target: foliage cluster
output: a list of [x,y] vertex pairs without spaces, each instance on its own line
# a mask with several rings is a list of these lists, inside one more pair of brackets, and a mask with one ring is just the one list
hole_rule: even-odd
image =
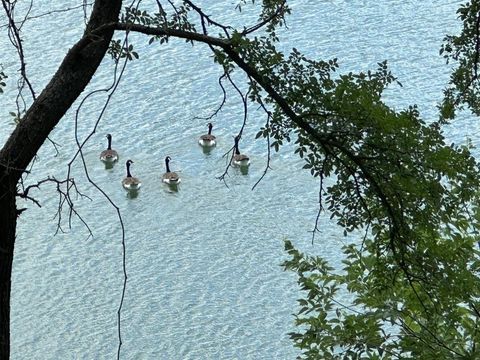
[[3,88],[6,86],[5,79],[9,77],[2,71],[0,71],[0,94],[4,92]]
[[476,116],[480,115],[480,84],[478,76],[478,72],[480,44],[480,2],[477,0],[473,0],[461,5],[457,11],[458,16],[461,21],[463,26],[459,35],[447,35],[444,39],[444,43],[441,47],[440,54],[446,59],[447,63],[451,63],[455,65],[450,78],[450,86],[444,90],[444,99],[440,109],[441,110],[440,119],[446,121],[455,118],[455,110],[462,109],[465,104]]

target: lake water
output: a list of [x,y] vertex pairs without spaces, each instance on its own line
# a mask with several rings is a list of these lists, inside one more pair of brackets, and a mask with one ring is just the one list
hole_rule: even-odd
[[[272,157],[271,169],[255,190],[251,190],[266,166],[266,143],[253,137],[267,119],[255,106],[251,106],[240,150],[250,155],[252,162],[247,176],[231,168],[225,184],[216,178],[225,171],[226,161],[223,155],[233,144],[233,136],[240,129],[243,115],[240,99],[231,86],[225,108],[212,120],[219,145],[207,156],[195,142],[206,130],[206,121],[194,117],[210,115],[222,99],[217,80],[222,71],[213,64],[208,48],[172,39],[168,45],[146,46],[148,38],[132,35],[131,39],[141,57],[128,65],[120,85],[83,154],[90,176],[120,208],[125,228],[126,258],[128,280],[122,315],[122,359],[294,359],[298,353],[286,334],[294,329],[294,314],[299,295],[295,275],[283,271],[280,265],[285,259],[282,240],[288,238],[304,251],[324,256],[338,266],[343,245],[355,239],[346,239],[327,216],[320,220],[321,230],[312,246],[311,233],[317,212],[318,182],[301,169],[303,163],[288,145]],[[118,344],[117,313],[123,284],[121,228],[114,208],[87,182],[81,162],[76,160],[71,170],[81,191],[94,200],[74,199],[77,209],[93,231],[93,239],[77,218],[68,231],[68,213],[63,214],[62,226],[67,232],[56,234],[58,196],[52,184],[32,193],[42,204],[42,209],[31,203],[19,219],[13,275],[11,327],[12,359],[115,359]],[[292,15],[288,20],[288,30],[280,32],[284,50],[294,46],[312,58],[338,58],[343,72],[376,69],[376,63],[386,59],[404,87],[392,87],[386,94],[388,102],[399,109],[417,102],[425,119],[436,119],[436,107],[448,78],[448,68],[437,54],[444,35],[458,30],[455,12],[459,1],[418,1],[392,0],[381,3],[362,0],[341,1],[299,0],[291,1]],[[28,73],[37,92],[45,85],[67,51],[83,31],[83,13],[80,9],[30,20],[23,28]],[[42,147],[28,184],[49,176],[66,177],[68,163],[76,151],[74,131],[76,103],[51,136],[61,145],[58,156],[48,142]],[[2,26],[0,62],[10,75],[8,92],[0,97],[1,135],[2,144],[14,125],[7,112],[13,111],[14,75],[19,66]],[[234,24],[255,23],[256,16],[247,9],[239,17],[233,12],[234,2],[206,0],[199,3],[206,12]],[[106,99],[106,93],[98,93],[87,100],[79,113],[78,128],[80,139],[90,133]],[[463,142],[468,133],[476,144],[477,121],[467,116],[448,129],[447,137]],[[121,186],[126,159],[133,159],[132,173],[144,182],[137,198],[129,198]],[[172,158],[171,167],[182,175],[179,192],[171,192],[160,182],[166,155]],[[120,153],[121,161],[108,171],[97,158],[106,145],[105,133],[113,134],[113,146]],[[106,58],[86,92],[108,87],[113,77],[113,62]],[[40,15],[50,9],[35,2],[31,14]],[[81,1],[63,1],[56,9],[77,6]]]

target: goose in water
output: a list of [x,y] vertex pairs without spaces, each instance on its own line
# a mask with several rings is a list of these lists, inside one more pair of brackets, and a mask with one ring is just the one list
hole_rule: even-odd
[[181,182],[181,180],[178,174],[174,172],[170,171],[169,163],[171,159],[168,155],[165,159],[166,168],[166,172],[163,174],[162,178],[163,182],[167,183],[168,184],[173,184],[171,185],[177,184]]
[[111,163],[117,161],[119,157],[117,151],[113,150],[111,147],[112,138],[111,134],[107,134],[106,136],[108,140],[108,148],[100,153],[100,160],[104,162]]
[[128,190],[138,190],[141,186],[141,181],[137,178],[132,176],[130,170],[130,165],[134,162],[131,160],[127,160],[126,165],[127,176],[122,180],[122,184],[125,189]]
[[249,166],[250,162],[249,158],[247,155],[243,154],[240,153],[238,145],[239,140],[239,136],[236,136],[235,139],[234,151],[234,155],[232,160],[232,164],[236,166],[243,167]]
[[201,146],[210,147],[216,146],[216,138],[215,136],[211,134],[213,126],[212,123],[208,123],[208,134],[201,135],[198,142]]

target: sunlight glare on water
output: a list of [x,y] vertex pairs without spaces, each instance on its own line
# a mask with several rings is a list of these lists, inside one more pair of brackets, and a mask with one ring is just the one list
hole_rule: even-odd
[[[128,281],[122,316],[122,359],[294,359],[298,353],[286,334],[294,330],[294,314],[299,294],[294,274],[284,273],[280,264],[286,258],[282,239],[289,238],[303,250],[324,256],[338,266],[342,245],[349,242],[327,217],[321,219],[321,231],[312,247],[311,240],[318,204],[318,185],[288,145],[272,156],[271,169],[255,191],[250,190],[266,167],[266,144],[254,136],[267,119],[252,105],[240,147],[252,160],[247,176],[231,168],[225,184],[216,178],[226,169],[224,154],[233,146],[233,136],[240,130],[243,114],[241,100],[231,87],[224,109],[212,120],[219,145],[206,155],[197,144],[198,136],[207,132],[206,121],[194,117],[210,115],[223,98],[217,81],[222,69],[214,65],[208,47],[171,39],[168,45],[147,46],[148,38],[133,35],[131,39],[141,58],[128,64],[125,74],[84,154],[90,176],[120,208],[125,228]],[[87,181],[80,161],[75,162],[72,171],[81,191],[93,199],[74,198],[75,206],[93,232],[93,239],[77,218],[68,231],[68,214],[64,212],[62,224],[66,232],[56,234],[58,197],[53,186],[47,184],[32,194],[43,204],[41,209],[30,203],[18,204],[29,208],[19,219],[12,289],[12,359],[113,359],[117,349],[117,311],[123,282],[121,228],[114,208]],[[279,31],[284,51],[294,46],[311,57],[326,59],[338,57],[342,72],[375,69],[377,63],[386,59],[405,87],[394,87],[387,92],[388,102],[400,109],[416,102],[427,119],[435,119],[435,106],[448,79],[448,69],[437,54],[443,36],[459,28],[454,14],[459,2],[411,1],[394,0],[389,2],[292,0],[292,16],[287,20],[288,30]],[[28,21],[23,31],[28,73],[37,92],[46,84],[67,51],[83,31],[83,13],[80,9]],[[65,177],[68,163],[75,153],[74,122],[78,101],[56,128],[51,138],[61,145],[58,156],[48,142],[42,146],[30,184],[47,176]],[[4,141],[14,125],[8,114],[13,108],[15,56],[2,27],[0,62],[11,76],[8,90],[0,99],[3,123],[0,140]],[[106,93],[99,93],[87,99],[77,121],[81,139],[90,133],[106,99]],[[240,20],[232,21],[233,2],[201,1],[202,9],[223,21],[254,24],[257,16],[245,10]],[[107,88],[113,80],[113,62],[107,57],[83,96],[92,90]],[[137,197],[128,197],[121,185],[127,159],[133,159],[132,173],[143,181]],[[171,192],[161,181],[165,155],[172,157],[171,168],[183,177],[178,192]],[[120,153],[120,162],[107,171],[97,157],[106,146],[106,133],[113,134],[113,147]],[[47,12],[49,5],[34,4],[32,15]],[[462,129],[454,128],[449,136],[463,140]],[[76,6],[77,1],[66,1],[61,7]]]

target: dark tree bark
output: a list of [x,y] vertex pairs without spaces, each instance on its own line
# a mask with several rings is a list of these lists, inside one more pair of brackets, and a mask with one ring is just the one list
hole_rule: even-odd
[[105,55],[113,34],[113,29],[104,26],[102,31],[95,30],[106,24],[116,22],[120,13],[122,0],[96,0],[85,32],[81,39],[69,50],[62,63],[49,83],[34,102],[0,151],[0,359],[9,359],[10,344],[9,337],[11,276],[16,223],[16,187],[23,173],[51,132],[66,112],[86,87]]
[[15,203],[16,195],[16,185],[5,173],[4,169],[0,169],[0,359],[8,359],[9,353],[9,326],[11,275],[14,247],[16,220],[17,216]]

